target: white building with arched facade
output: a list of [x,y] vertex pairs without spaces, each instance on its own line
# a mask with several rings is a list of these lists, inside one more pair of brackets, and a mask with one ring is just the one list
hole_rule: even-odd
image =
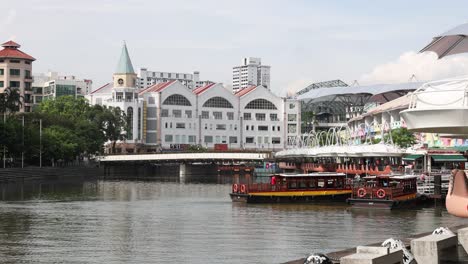
[[132,82],[132,78],[136,78],[125,44],[118,68],[114,76],[114,82],[99,88],[87,96],[91,103],[118,107],[126,112],[131,121],[126,141],[120,143],[122,152],[149,151],[155,151],[178,148],[182,146],[197,145],[211,149],[215,148],[217,144],[222,144],[231,149],[270,150],[276,151],[288,148],[295,138],[300,135],[300,104],[297,100],[278,97],[262,86],[251,86],[238,91],[234,94],[221,84],[214,83],[191,90],[178,81],[173,81],[155,84],[139,92]]

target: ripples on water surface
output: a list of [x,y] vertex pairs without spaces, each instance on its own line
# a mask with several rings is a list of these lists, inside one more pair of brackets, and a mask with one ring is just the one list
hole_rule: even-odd
[[327,252],[380,241],[390,237],[405,237],[411,234],[426,232],[440,226],[448,226],[467,223],[462,219],[451,217],[445,210],[438,208],[429,208],[410,211],[388,211],[350,210],[346,205],[248,205],[231,203],[228,196],[230,184],[185,184],[162,182],[91,181],[62,184],[37,184],[33,186],[3,186],[0,210],[0,262],[31,263],[204,263],[278,263],[300,258],[311,252]]

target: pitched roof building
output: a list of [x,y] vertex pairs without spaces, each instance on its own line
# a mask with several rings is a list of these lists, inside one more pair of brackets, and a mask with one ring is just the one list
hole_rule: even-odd
[[3,92],[7,88],[18,89],[22,97],[23,101],[19,110],[22,112],[28,112],[32,111],[32,83],[33,79],[31,74],[32,70],[32,62],[35,61],[35,58],[18,49],[21,47],[18,43],[11,41],[6,42],[1,45],[3,48],[0,52],[0,92]]

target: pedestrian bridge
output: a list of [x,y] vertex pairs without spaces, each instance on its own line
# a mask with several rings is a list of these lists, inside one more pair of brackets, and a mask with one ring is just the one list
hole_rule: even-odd
[[213,152],[211,153],[169,153],[147,154],[114,155],[102,156],[98,157],[98,161],[106,163],[109,162],[177,162],[188,163],[201,162],[234,161],[238,162],[243,161],[262,161],[265,159],[271,158],[271,153],[246,153],[242,152],[238,153],[222,152]]

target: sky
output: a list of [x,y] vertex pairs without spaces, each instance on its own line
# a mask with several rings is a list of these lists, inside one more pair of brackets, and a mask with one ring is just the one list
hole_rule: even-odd
[[45,73],[50,70],[63,74],[92,79],[96,88],[110,81],[120,55],[122,43],[126,41],[135,70],[144,67],[154,71],[185,72],[200,71],[201,80],[210,80],[231,85],[232,67],[240,64],[242,57],[260,57],[263,64],[271,66],[271,90],[280,96],[301,89],[314,82],[340,79],[351,85],[355,80],[362,85],[381,83],[396,83],[407,82],[413,74],[420,81],[468,74],[468,55],[453,55],[438,61],[434,53],[417,53],[434,37],[460,24],[468,22],[468,1],[385,1],[291,0],[287,1],[265,0],[186,0],[154,1],[88,0],[73,1],[53,0],[0,0],[2,11],[0,18],[0,41],[14,40],[22,45],[21,49],[37,59],[33,65],[33,74]]

